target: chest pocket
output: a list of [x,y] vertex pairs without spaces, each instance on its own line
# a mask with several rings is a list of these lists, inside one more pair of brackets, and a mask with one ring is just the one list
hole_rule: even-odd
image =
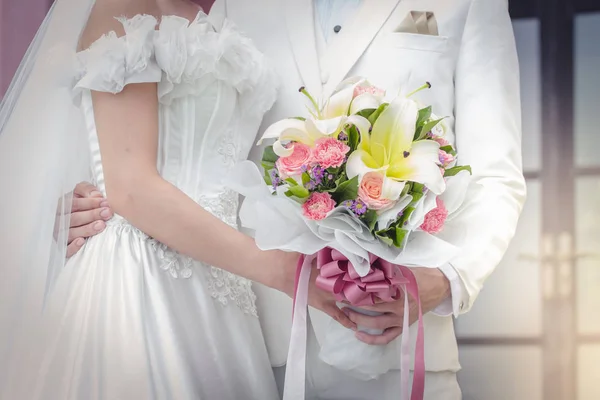
[[386,32],[381,32],[373,41],[359,62],[355,65],[352,75],[359,75],[364,76],[375,83],[381,82],[388,91],[392,90],[396,91],[406,86],[410,90],[416,89],[427,81],[435,85],[436,81],[447,82],[452,80],[455,65],[451,43],[448,37],[406,33]]

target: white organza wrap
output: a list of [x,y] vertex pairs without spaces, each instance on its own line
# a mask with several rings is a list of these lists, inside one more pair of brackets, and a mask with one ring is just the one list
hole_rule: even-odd
[[[326,247],[334,248],[347,257],[361,276],[367,275],[370,267],[369,252],[394,264],[412,267],[424,267],[437,268],[445,264],[458,255],[461,233],[445,229],[451,222],[453,215],[464,201],[466,190],[471,181],[469,173],[465,171],[447,179],[447,189],[440,197],[449,212],[443,234],[434,236],[418,229],[428,212],[436,207],[436,196],[429,191],[422,199],[411,216],[407,229],[412,230],[404,249],[389,246],[373,236],[366,226],[344,207],[337,207],[322,221],[309,220],[304,217],[300,205],[283,194],[288,189],[281,185],[275,195],[265,183],[258,167],[248,160],[236,165],[229,178],[227,186],[244,196],[240,211],[240,220],[243,227],[253,231],[257,246],[263,250],[279,249],[311,255]],[[371,346],[357,340],[354,332],[331,320],[326,338],[321,345],[320,358],[325,362],[359,379],[374,379],[392,369],[397,368],[400,351],[400,340],[396,339],[386,346]],[[370,334],[382,334],[371,330]],[[368,313],[355,307],[358,312]]]

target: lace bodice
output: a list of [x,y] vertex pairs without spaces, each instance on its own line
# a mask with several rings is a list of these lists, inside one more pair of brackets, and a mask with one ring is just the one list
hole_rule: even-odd
[[[261,53],[227,21],[217,32],[204,13],[199,13],[194,22],[175,16],[164,16],[159,24],[153,16],[140,15],[130,19],[119,19],[125,30],[125,36],[117,37],[115,33],[109,33],[98,40],[88,49],[78,54],[79,74],[74,86],[74,96],[81,102],[89,132],[93,174],[98,188],[104,192],[104,177],[93,115],[90,90],[117,93],[130,83],[156,82],[158,86],[159,110],[159,145],[157,167],[162,176],[220,219],[235,227],[237,219],[237,195],[227,190],[222,182],[234,164],[246,158],[255,138],[262,116],[274,103],[276,92],[272,71]],[[255,314],[254,297],[249,282],[224,271],[207,266],[213,297],[223,304],[233,301],[246,311]],[[174,278],[191,277],[193,262],[131,227],[117,216],[112,223],[122,229],[134,230],[141,237],[149,241],[162,261],[163,268]]]

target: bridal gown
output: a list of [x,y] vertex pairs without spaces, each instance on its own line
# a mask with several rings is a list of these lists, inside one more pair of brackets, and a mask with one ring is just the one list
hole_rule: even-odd
[[[258,319],[254,293],[248,280],[181,255],[137,229],[116,214],[103,233],[89,239],[82,250],[71,258],[50,291],[44,313],[43,340],[31,348],[38,360],[36,368],[22,372],[30,384],[5,398],[29,400],[269,400],[279,398]],[[90,91],[118,93],[128,84],[157,81],[159,104],[159,144],[157,165],[162,177],[224,222],[234,227],[237,223],[238,196],[224,187],[223,179],[234,164],[246,158],[255,138],[262,116],[274,103],[276,92],[269,65],[252,43],[227,22],[216,31],[204,14],[200,13],[194,21],[168,15],[159,22],[151,15],[120,20],[127,34],[119,38],[113,32],[103,36],[88,49],[77,54],[78,75],[72,90],[87,123],[94,180],[99,189],[104,191],[103,170],[94,121]]]

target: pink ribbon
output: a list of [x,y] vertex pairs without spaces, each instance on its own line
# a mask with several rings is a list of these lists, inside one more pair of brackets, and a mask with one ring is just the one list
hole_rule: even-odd
[[359,276],[354,267],[343,254],[334,249],[326,248],[317,253],[317,265],[319,269],[319,275],[316,280],[317,287],[333,294],[338,302],[344,301],[356,306],[374,305],[377,297],[386,303],[400,299],[401,287],[409,283],[408,279],[403,276],[399,268],[386,261],[373,256],[371,258],[371,266],[367,275],[363,277]]
[[[408,309],[408,294],[417,302],[418,310],[417,333],[415,354],[413,370],[413,379],[410,400],[423,400],[424,394],[425,369],[424,354],[424,330],[422,312],[417,283],[413,272],[405,266],[396,265],[372,255],[370,260],[371,266],[367,275],[360,277],[353,266],[344,255],[335,249],[325,248],[317,253],[317,266],[319,270],[319,275],[316,280],[317,287],[333,294],[337,300],[347,302],[355,306],[366,306],[375,304],[376,299],[386,302],[396,301],[401,298],[400,293],[404,292],[405,310]],[[401,342],[401,372],[402,392],[408,393],[410,358],[410,344],[408,338],[408,329],[406,329]],[[296,299],[299,290],[308,290],[307,284],[299,285],[301,274],[304,268],[311,268],[302,255],[297,267],[294,303],[294,311],[296,307]],[[408,314],[403,321],[408,322]],[[299,304],[302,308],[308,305]]]

